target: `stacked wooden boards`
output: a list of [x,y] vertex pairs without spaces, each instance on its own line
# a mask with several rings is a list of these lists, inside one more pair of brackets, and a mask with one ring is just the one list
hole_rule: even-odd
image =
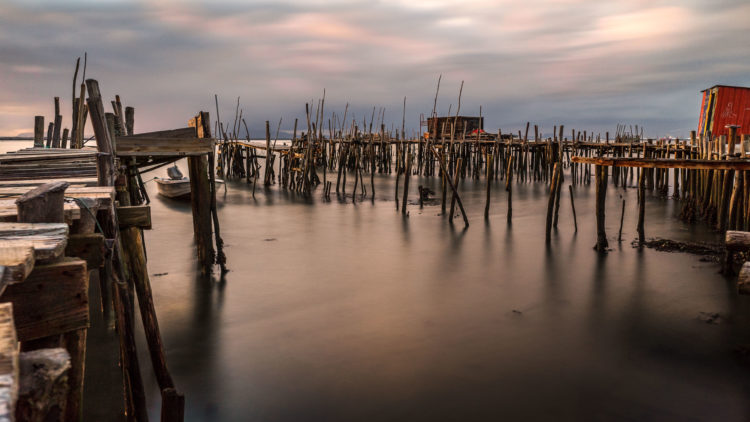
[[94,150],[29,148],[14,152],[0,155],[0,181],[11,180],[31,180],[65,178],[70,181],[76,178],[96,178],[97,174],[96,158],[98,153]]

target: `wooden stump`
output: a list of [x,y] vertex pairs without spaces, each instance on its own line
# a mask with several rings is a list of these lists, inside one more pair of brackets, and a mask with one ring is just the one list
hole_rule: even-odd
[[64,223],[64,215],[63,206],[65,189],[69,186],[69,182],[59,181],[42,185],[28,192],[16,200],[18,212],[18,221],[28,223]]

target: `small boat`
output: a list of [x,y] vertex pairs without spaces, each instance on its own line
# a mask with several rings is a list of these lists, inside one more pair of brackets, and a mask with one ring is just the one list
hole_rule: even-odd
[[[167,169],[169,178],[155,178],[159,195],[174,199],[185,199],[190,197],[191,191],[190,180],[182,174],[176,165]],[[224,184],[223,180],[215,179],[216,184]]]

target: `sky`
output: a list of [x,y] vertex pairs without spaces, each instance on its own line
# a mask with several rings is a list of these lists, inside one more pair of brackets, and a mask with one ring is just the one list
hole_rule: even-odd
[[484,115],[486,130],[518,131],[529,121],[548,134],[554,125],[564,124],[567,129],[614,132],[618,123],[643,126],[647,136],[687,136],[697,125],[701,90],[717,84],[750,86],[750,2],[745,0],[665,1],[629,0],[464,0],[337,0],[238,1],[0,0],[0,137],[32,133],[35,115],[54,116],[53,96],[61,97],[64,127],[69,127],[73,76],[76,58],[88,52],[87,78],[98,79],[105,101],[119,94],[125,104],[135,107],[136,132],[185,127],[188,119],[204,109],[215,119],[214,94],[218,95],[221,121],[233,126],[237,96],[253,138],[262,137],[266,119],[274,129],[282,118],[282,136],[292,130],[295,117],[305,123],[305,102],[315,107],[326,89],[325,120],[335,112],[340,119],[348,102],[348,120],[369,121],[374,107],[385,110],[386,125],[400,127],[405,96],[407,132],[419,130],[420,114],[431,114],[438,77],[442,75],[437,107],[439,114],[455,113],[462,80],[461,115]]

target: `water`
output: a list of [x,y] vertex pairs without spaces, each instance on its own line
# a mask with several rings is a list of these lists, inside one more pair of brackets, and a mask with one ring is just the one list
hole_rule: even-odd
[[[259,187],[254,201],[245,182],[229,183],[227,195],[220,194],[220,215],[230,271],[223,283],[201,281],[196,276],[189,205],[153,196],[154,230],[147,232],[150,273],[166,275],[151,278],[170,367],[179,388],[187,395],[186,420],[311,420],[747,420],[748,373],[733,351],[748,342],[748,300],[737,296],[713,263],[701,262],[696,256],[633,249],[628,242],[635,237],[636,189],[608,191],[607,229],[614,251],[601,258],[591,249],[595,241],[594,187],[577,187],[578,233],[574,233],[568,196],[562,196],[559,227],[549,248],[543,244],[547,191],[542,184],[515,184],[513,226],[505,225],[506,194],[501,183],[494,186],[490,223],[483,222],[484,183],[464,182],[461,189],[472,226],[466,231],[458,218],[453,228],[439,214],[440,208],[411,205],[408,219],[394,210],[392,177],[377,176],[376,202],[322,201],[318,190],[311,201],[273,187],[267,192]],[[674,202],[654,197],[647,202],[646,235],[683,239],[717,240],[714,233],[678,222]],[[616,243],[621,194],[627,200],[624,243]],[[158,416],[158,392],[149,378],[153,418]],[[708,324],[700,319],[701,312],[721,314],[721,324]],[[438,192],[433,180],[411,179],[411,186],[429,185]]]
[[[579,230],[574,233],[566,180],[560,207],[560,223],[548,249],[543,241],[547,190],[542,184],[514,184],[512,226],[506,225],[506,193],[501,182],[493,187],[490,221],[484,222],[484,182],[464,181],[460,189],[472,225],[465,231],[459,217],[452,228],[439,213],[439,206],[410,205],[408,219],[395,210],[392,176],[376,176],[377,201],[356,202],[322,201],[319,188],[310,200],[277,189],[257,188],[255,201],[245,182],[229,182],[227,194],[219,194],[219,214],[230,270],[224,282],[200,279],[196,272],[190,204],[161,198],[151,182],[153,230],[145,232],[151,280],[168,363],[176,384],[186,397],[186,421],[446,420],[748,420],[749,370],[737,356],[737,348],[750,344],[750,302],[734,293],[733,284],[718,274],[718,265],[692,255],[632,249],[637,213],[636,190],[609,189],[607,200],[607,230],[612,250],[606,257],[595,254],[594,186],[577,186],[575,196]],[[114,335],[103,330],[95,314],[88,350],[86,396],[87,420],[110,420],[120,401]],[[646,235],[683,240],[719,240],[702,226],[687,226],[676,219],[677,202],[650,196],[646,206]],[[139,337],[140,356],[152,420],[158,420],[160,400],[143,339]],[[622,244],[616,241],[622,195],[627,202]],[[434,186],[434,181],[411,177],[412,199],[419,184]],[[718,325],[704,322],[700,312],[721,314]],[[145,177],[167,173],[163,168]]]

